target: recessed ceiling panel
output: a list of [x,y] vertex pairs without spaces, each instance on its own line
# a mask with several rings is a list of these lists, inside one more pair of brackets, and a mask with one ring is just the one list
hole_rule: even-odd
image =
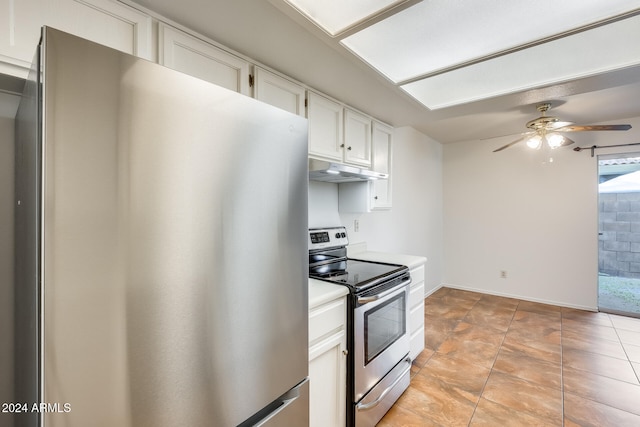
[[640,15],[627,19],[538,45],[531,48],[406,84],[400,87],[430,109],[436,109],[552,84],[632,66],[640,65]]
[[393,6],[406,2],[408,0],[296,0],[284,0],[333,37],[334,36],[359,23],[388,9]]
[[425,0],[344,39],[341,43],[392,81],[398,83],[409,80],[543,39],[639,8],[640,0],[486,0],[480,1],[458,0]]

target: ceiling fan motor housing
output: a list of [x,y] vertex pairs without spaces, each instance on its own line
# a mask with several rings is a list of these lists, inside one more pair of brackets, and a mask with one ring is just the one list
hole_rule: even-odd
[[546,113],[550,108],[552,104],[548,103],[538,104],[537,109],[543,116],[527,122],[526,127],[535,131],[539,131],[544,129],[548,129],[550,124],[558,122],[558,118],[554,117],[547,117]]
[[551,124],[558,122],[558,118],[552,117],[543,116],[536,119],[527,122],[526,127],[536,131],[544,129],[548,129]]

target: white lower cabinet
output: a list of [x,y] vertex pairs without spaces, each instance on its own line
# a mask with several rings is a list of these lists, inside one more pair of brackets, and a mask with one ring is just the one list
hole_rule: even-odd
[[425,269],[424,264],[410,270],[412,281],[410,288],[409,303],[409,316],[410,338],[410,357],[413,361],[425,348],[424,325],[424,279]]
[[347,357],[346,340],[346,298],[344,297],[323,304],[310,310],[309,325],[309,344],[310,414],[310,427],[339,427],[345,425],[346,409],[346,361]]

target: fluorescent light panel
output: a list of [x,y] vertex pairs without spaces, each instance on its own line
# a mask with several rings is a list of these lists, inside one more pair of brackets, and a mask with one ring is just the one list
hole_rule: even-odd
[[[640,0],[536,0],[488,0],[480,1],[458,0],[425,0],[342,40],[342,44],[395,83],[399,83],[474,60],[593,23],[640,7]],[[341,1],[326,2],[337,9]],[[313,0],[303,1],[313,5]],[[316,4],[326,4],[317,0]]]
[[330,35],[335,36],[360,23],[392,7],[407,1],[408,0],[284,0]]
[[430,109],[436,109],[562,82],[578,78],[586,77],[626,67],[640,65],[640,15],[555,40],[520,51],[410,83],[400,87]]

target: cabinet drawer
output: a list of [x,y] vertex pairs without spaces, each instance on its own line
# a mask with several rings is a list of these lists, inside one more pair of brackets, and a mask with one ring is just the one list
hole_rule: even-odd
[[424,282],[425,269],[424,265],[420,265],[422,266],[412,269],[410,272],[413,284],[417,284],[423,282]]
[[425,346],[424,326],[415,331],[412,331],[410,345],[410,358],[413,360],[424,350]]
[[415,306],[424,305],[424,283],[422,282],[416,286],[412,286],[410,289],[409,298],[409,306],[412,311]]
[[313,343],[319,339],[340,329],[344,329],[346,313],[346,301],[344,297],[320,306],[311,311],[309,317],[309,342]]
[[410,310],[409,317],[409,325],[411,333],[418,328],[424,326],[424,304],[419,304],[413,307],[410,307],[409,312]]

